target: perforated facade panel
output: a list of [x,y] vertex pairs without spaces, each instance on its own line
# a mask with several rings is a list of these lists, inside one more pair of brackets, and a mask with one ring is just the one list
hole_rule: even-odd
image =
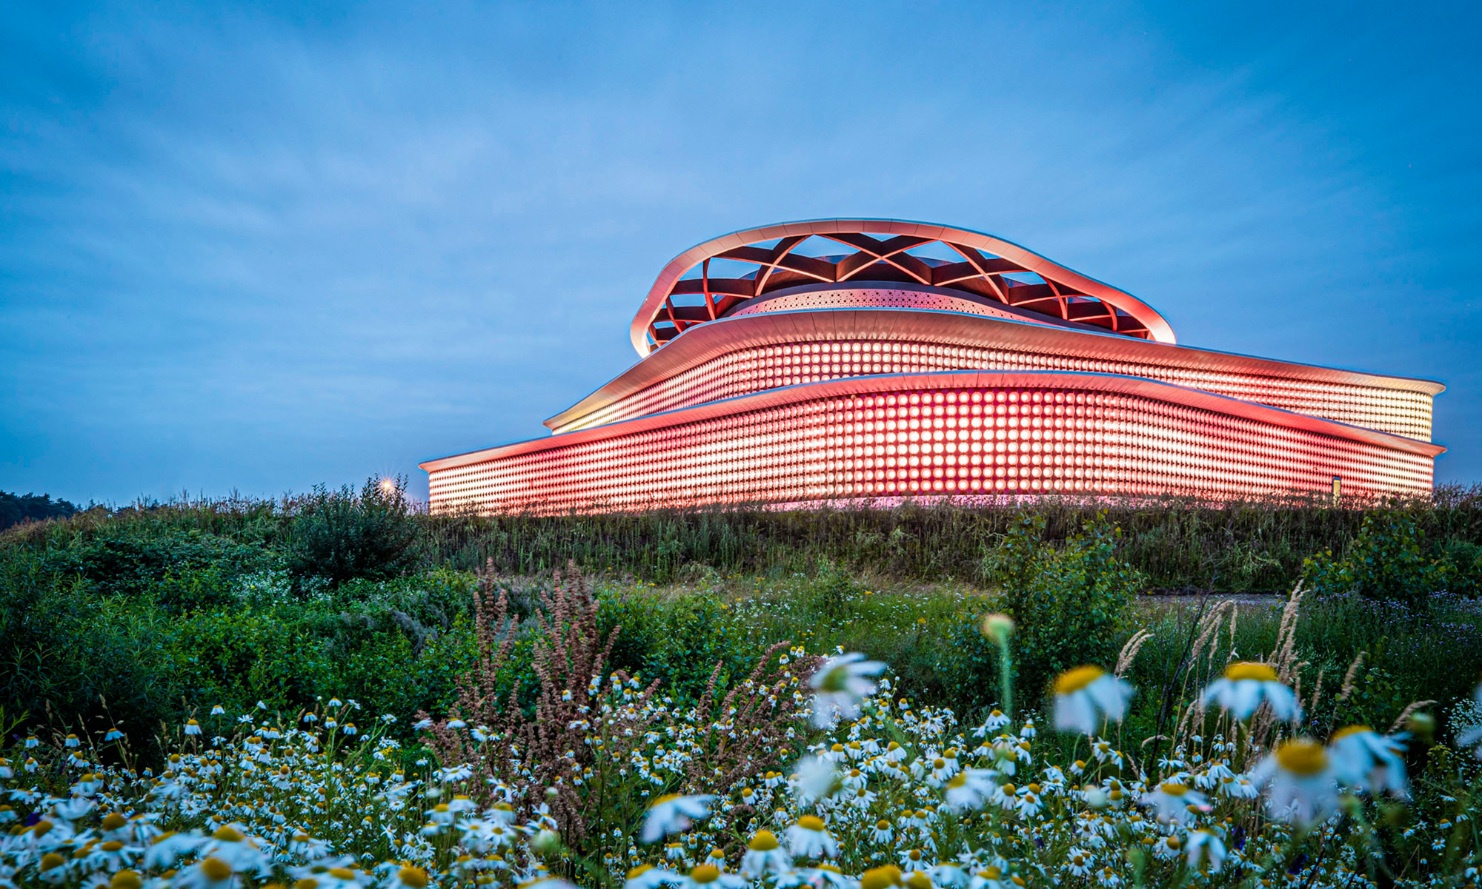
[[[915,283],[827,282],[767,294],[758,282],[753,299],[707,300],[725,310],[651,337],[640,363],[548,423],[556,436],[428,462],[432,509],[551,513],[739,503],[799,505],[931,496],[989,497],[1058,494],[1152,495],[1174,493],[1216,498],[1329,490],[1335,476],[1351,494],[1416,494],[1430,490],[1437,446],[1429,443],[1435,383],[1285,363],[1174,346],[1167,323],[1140,302],[1099,284],[1108,306],[1094,329],[1074,319],[1087,280],[1045,262],[1044,286],[1061,298],[1061,316],[1039,315],[1043,300],[1032,295],[996,306],[980,294]],[[858,234],[870,248],[864,261],[828,257],[837,268],[881,258],[890,242]],[[785,239],[761,251],[739,254],[757,262],[777,254]],[[988,268],[991,258],[956,245],[977,266]],[[1082,283],[1062,296],[1055,276]],[[667,286],[674,293],[692,292],[676,274]]]

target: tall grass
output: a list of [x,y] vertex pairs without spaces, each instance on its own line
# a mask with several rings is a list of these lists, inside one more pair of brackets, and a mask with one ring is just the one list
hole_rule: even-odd
[[1165,589],[1210,588],[1233,592],[1288,590],[1300,573],[1303,559],[1328,549],[1341,557],[1367,515],[1391,511],[1413,515],[1426,538],[1441,548],[1452,543],[1482,544],[1482,486],[1439,488],[1430,500],[1373,502],[1350,500],[1337,505],[1318,499],[1269,499],[1213,503],[1175,498],[1136,501],[1047,499],[1006,508],[944,503],[789,511],[754,509],[678,510],[592,516],[434,516],[423,519],[426,558],[471,571],[491,558],[502,571],[517,574],[545,574],[573,560],[587,570],[623,572],[659,582],[673,581],[694,565],[727,573],[748,573],[779,577],[832,562],[858,573],[919,580],[979,579],[984,550],[1003,537],[1024,511],[1043,517],[1048,541],[1063,542],[1100,512],[1122,529],[1117,556],[1148,577],[1151,586]]

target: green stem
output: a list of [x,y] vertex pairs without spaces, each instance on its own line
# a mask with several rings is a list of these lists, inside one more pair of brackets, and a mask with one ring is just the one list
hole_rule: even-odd
[[1010,720],[1010,725],[1012,726],[1013,715],[1012,688],[1013,683],[1011,674],[1012,662],[1010,650],[1007,638],[1003,638],[996,641],[1000,652],[1000,677],[1002,704],[1004,713]]

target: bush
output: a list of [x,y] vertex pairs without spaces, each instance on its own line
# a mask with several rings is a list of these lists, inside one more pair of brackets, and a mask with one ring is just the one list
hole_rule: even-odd
[[1108,664],[1116,654],[1118,639],[1133,595],[1143,586],[1144,577],[1115,556],[1120,529],[1098,516],[1058,548],[1044,541],[1045,521],[1041,514],[1022,514],[999,542],[985,552],[981,567],[986,580],[999,589],[1002,610],[1012,616],[1018,625],[1014,640],[1019,686],[1034,695],[1057,673],[1084,664]]
[[1433,557],[1425,548],[1424,535],[1413,516],[1404,513],[1385,512],[1366,515],[1359,531],[1342,558],[1335,558],[1330,550],[1304,561],[1304,581],[1310,590],[1323,595],[1355,594],[1371,600],[1398,602],[1408,607],[1421,607],[1430,594],[1449,589],[1454,570],[1447,561]]
[[613,591],[601,598],[598,618],[603,634],[618,630],[610,656],[612,667],[642,676],[645,681],[660,680],[667,694],[689,704],[700,698],[717,663],[721,665],[719,681],[726,688],[735,676],[746,673],[755,663],[755,650],[733,631],[724,605],[715,597],[704,593],[672,596],[640,590]]
[[394,485],[372,478],[367,480],[358,494],[348,485],[334,492],[319,486],[300,506],[291,524],[285,562],[289,570],[300,579],[321,577],[336,585],[358,578],[380,579],[393,576],[409,565],[413,555],[412,548],[418,532],[405,496],[405,479],[396,479]]

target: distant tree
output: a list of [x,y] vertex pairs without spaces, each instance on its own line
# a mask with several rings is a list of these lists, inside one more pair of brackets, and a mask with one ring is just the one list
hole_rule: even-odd
[[24,522],[68,517],[80,511],[77,506],[66,500],[54,500],[47,494],[38,495],[34,494],[18,495],[0,491],[0,531]]

